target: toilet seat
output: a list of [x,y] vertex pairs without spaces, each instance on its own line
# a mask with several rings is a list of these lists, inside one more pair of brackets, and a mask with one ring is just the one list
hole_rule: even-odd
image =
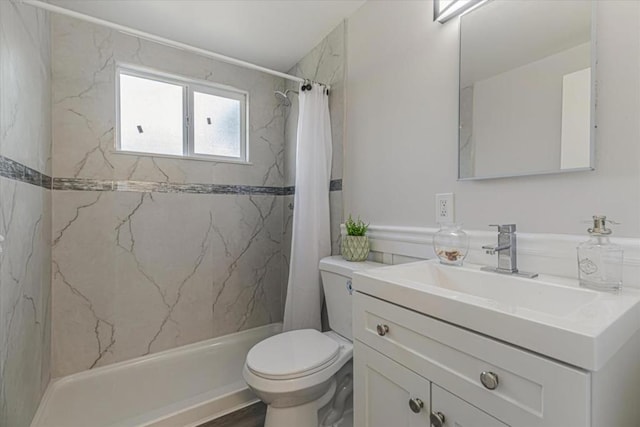
[[340,345],[334,340],[316,330],[308,329],[285,332],[269,338],[255,345],[249,352],[246,359],[246,366],[254,374],[265,379],[282,380],[300,378],[318,372],[335,362],[339,355]]

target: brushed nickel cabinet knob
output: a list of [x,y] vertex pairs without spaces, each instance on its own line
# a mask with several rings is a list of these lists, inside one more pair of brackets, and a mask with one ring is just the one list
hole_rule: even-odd
[[440,412],[435,412],[435,411],[430,413],[430,422],[432,427],[443,427],[445,422],[445,415]]
[[492,390],[496,389],[499,384],[499,380],[497,374],[490,372],[485,371],[481,373],[480,378],[481,382],[486,389]]
[[377,331],[378,335],[383,336],[384,336],[389,332],[389,328],[388,325],[384,324],[378,324],[377,327]]
[[422,409],[424,406],[424,404],[422,400],[418,398],[411,398],[409,401],[409,406],[413,413],[420,413]]

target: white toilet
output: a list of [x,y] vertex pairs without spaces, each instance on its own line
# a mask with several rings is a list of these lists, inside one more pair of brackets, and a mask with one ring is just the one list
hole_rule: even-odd
[[349,262],[338,256],[324,258],[319,263],[331,331],[322,333],[312,329],[288,331],[269,338],[255,345],[248,353],[243,371],[244,378],[248,385],[262,401],[268,405],[265,427],[318,427],[320,423],[318,411],[333,400],[332,407],[323,414],[323,425],[332,426],[341,418],[345,402],[352,392],[352,366],[351,361],[353,349],[352,340],[351,278],[354,271],[379,267],[384,264],[372,262]]

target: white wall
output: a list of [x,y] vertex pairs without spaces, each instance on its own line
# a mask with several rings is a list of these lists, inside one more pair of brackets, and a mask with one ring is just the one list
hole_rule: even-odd
[[598,124],[595,171],[566,174],[470,182],[457,182],[458,52],[458,27],[456,19],[444,25],[432,22],[432,1],[369,1],[351,17],[348,24],[346,153],[345,162],[345,212],[352,212],[375,224],[418,226],[434,226],[434,193],[455,191],[457,220],[465,224],[465,228],[486,229],[489,223],[516,222],[519,230],[527,232],[583,234],[586,225],[580,222],[595,213],[604,213],[624,224],[615,228],[617,236],[640,237],[640,71],[640,2],[612,1],[597,4],[598,46]]

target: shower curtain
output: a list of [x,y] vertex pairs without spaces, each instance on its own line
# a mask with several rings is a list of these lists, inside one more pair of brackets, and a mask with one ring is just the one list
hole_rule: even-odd
[[300,85],[300,95],[297,137],[296,171],[292,239],[288,285],[284,317],[284,331],[309,328],[321,330],[321,308],[323,296],[319,266],[319,260],[331,254],[329,197],[332,151],[331,131],[327,90],[323,85],[313,84],[309,90],[303,90],[304,83]]

